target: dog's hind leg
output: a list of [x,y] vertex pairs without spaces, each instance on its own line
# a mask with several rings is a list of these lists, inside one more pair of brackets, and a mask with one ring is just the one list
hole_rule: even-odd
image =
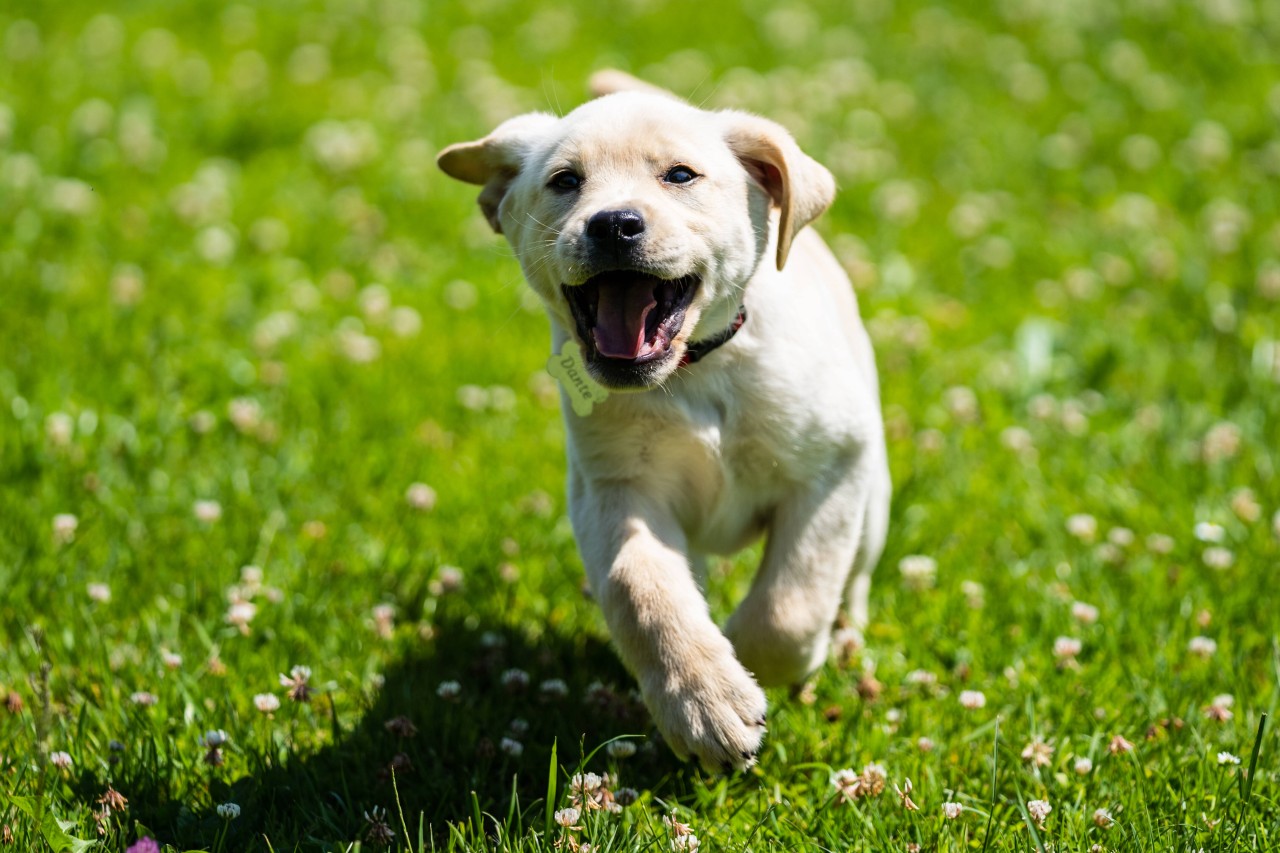
[[872,575],[882,554],[887,537],[891,498],[891,485],[887,462],[883,460],[874,469],[873,484],[868,497],[857,554],[844,593],[844,608],[859,645],[869,622],[869,593]]
[[833,625],[836,621],[866,526],[869,472],[860,459],[840,479],[815,486],[779,506],[770,529],[762,563],[750,590],[731,617],[725,630],[743,664],[765,685],[796,685],[825,661]]

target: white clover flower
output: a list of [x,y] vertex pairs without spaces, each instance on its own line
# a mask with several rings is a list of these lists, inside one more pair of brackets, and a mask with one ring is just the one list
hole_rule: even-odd
[[412,307],[404,306],[398,306],[391,311],[390,326],[393,333],[399,337],[406,338],[414,336],[421,330],[423,323],[420,313]]
[[223,512],[221,504],[215,500],[197,500],[193,506],[193,512],[195,516],[200,522],[211,523],[218,521],[222,516]]
[[1099,619],[1099,611],[1097,607],[1083,602],[1075,602],[1072,606],[1071,611],[1073,618],[1082,623],[1087,624],[1093,624]]
[[500,682],[503,687],[510,691],[517,691],[525,689],[530,682],[530,678],[527,672],[517,668],[513,668],[504,671],[500,676]]
[[1203,561],[1207,567],[1220,571],[1228,569],[1234,564],[1235,557],[1233,552],[1228,548],[1215,546],[1206,549],[1202,556]]
[[673,851],[690,851],[690,853],[699,849],[700,843],[696,834],[689,832],[688,834],[676,836],[671,839],[671,846]]
[[252,433],[259,427],[262,421],[262,409],[260,404],[252,398],[244,397],[237,397],[228,402],[228,418],[236,430],[244,434]]
[[183,662],[183,657],[179,654],[170,651],[166,649],[161,649],[160,654],[162,663],[167,669],[174,670],[182,666]]
[[251,602],[245,601],[236,601],[230,605],[224,618],[227,623],[237,627],[244,633],[248,633],[248,624],[256,616],[257,606]]
[[74,514],[62,513],[54,516],[52,522],[53,539],[56,545],[64,545],[73,541],[78,525],[78,519]]
[[1217,753],[1217,762],[1221,765],[1229,765],[1227,764],[1238,765],[1241,763],[1241,759],[1235,755],[1229,752],[1224,751]]
[[236,819],[240,816],[241,810],[239,805],[234,803],[228,802],[217,806],[217,813],[222,819],[230,821]]
[[336,341],[340,352],[348,360],[356,364],[368,364],[378,359],[381,354],[381,345],[378,339],[364,333],[353,327],[342,327],[336,333]]
[[624,759],[635,755],[637,748],[634,742],[627,740],[617,740],[609,743],[606,749],[607,753],[612,757],[618,759]]
[[479,411],[487,407],[489,403],[489,392],[482,387],[471,384],[464,384],[457,389],[457,398],[460,405],[471,411]]
[[663,815],[663,822],[671,834],[671,846],[673,851],[696,851],[699,846],[699,842],[691,827],[668,815]]
[[1248,488],[1242,488],[1235,491],[1231,498],[1231,509],[1243,522],[1252,523],[1260,519],[1262,514],[1262,507],[1252,490]]
[[964,708],[972,710],[983,708],[986,704],[986,697],[982,692],[974,690],[966,690],[959,694],[958,701]]
[[1105,829],[1111,826],[1114,822],[1114,818],[1108,809],[1103,808],[1099,808],[1094,811],[1092,818],[1093,822],[1098,826]]
[[542,696],[547,699],[561,699],[567,697],[569,690],[566,682],[561,679],[556,678],[544,680],[540,685],[538,690]]
[[1034,449],[1034,440],[1030,431],[1022,427],[1010,426],[1001,432],[1001,442],[1007,448],[1016,452],[1023,453]]
[[64,447],[70,444],[74,433],[74,421],[70,414],[62,412],[53,412],[45,418],[45,430],[47,438],[52,445],[59,447]]
[[942,804],[942,810],[946,819],[953,820],[960,816],[964,809],[962,804],[954,802],[947,802]]
[[916,745],[920,752],[927,753],[932,752],[935,748],[935,742],[930,738],[926,736],[922,736],[917,739]]
[[437,495],[434,489],[424,483],[414,482],[406,490],[405,499],[409,506],[416,510],[425,512],[433,509],[436,505]]
[[374,606],[372,613],[376,632],[383,638],[389,638],[393,635],[394,623],[396,612],[394,605],[387,603],[383,603]]
[[579,809],[571,806],[555,811],[554,816],[556,823],[563,827],[569,828],[576,824],[580,817]]
[[216,265],[226,265],[234,256],[237,248],[238,238],[234,230],[224,225],[211,225],[202,229],[196,236],[196,251],[205,260]]
[[269,714],[279,709],[281,704],[279,699],[275,694],[267,693],[262,694],[256,694],[253,698],[253,702],[256,709],[263,713]]
[[380,148],[378,135],[375,127],[367,122],[356,120],[345,122],[333,119],[326,119],[310,127],[306,134],[306,144],[316,161],[331,172],[344,173],[357,169],[376,158]]
[[927,670],[917,669],[910,672],[905,676],[905,680],[908,684],[919,685],[934,685],[937,681],[937,675]]
[[111,598],[111,589],[107,584],[101,583],[90,583],[87,587],[87,593],[89,598],[93,601],[101,603],[109,602]]
[[575,792],[579,792],[584,795],[591,795],[602,787],[605,781],[603,777],[597,774],[590,772],[580,774],[575,774],[570,781],[570,791]]
[[1238,453],[1242,438],[1240,430],[1235,424],[1228,422],[1222,422],[1214,425],[1206,434],[1202,446],[1202,454],[1205,461],[1210,463],[1230,458]]
[[973,390],[965,386],[954,386],[944,390],[944,405],[953,418],[961,422],[972,422],[978,417],[978,403],[977,398]]
[[229,738],[225,731],[221,730],[208,730],[201,739],[201,744],[211,748],[219,747],[227,743]]
[[887,779],[887,770],[884,765],[876,762],[871,762],[864,766],[862,773],[864,779],[883,784]]
[[155,694],[145,691],[135,691],[130,696],[130,701],[135,704],[144,707],[149,707],[155,705],[159,699]]
[[1093,761],[1087,757],[1081,757],[1076,759],[1073,765],[1074,772],[1079,775],[1088,775],[1093,769]]
[[1124,548],[1132,545],[1136,538],[1134,532],[1129,528],[1117,526],[1108,531],[1107,540],[1112,544],[1118,547]]
[[1212,699],[1210,704],[1215,707],[1222,708],[1230,708],[1234,706],[1235,700],[1233,694],[1218,694]]
[[463,586],[464,578],[463,571],[455,566],[446,565],[440,567],[434,583],[434,589],[440,594],[458,591]]
[[1055,639],[1053,646],[1053,655],[1060,660],[1065,659],[1072,659],[1079,655],[1082,650],[1082,642],[1076,638],[1064,636],[1060,636]]
[[98,198],[90,184],[75,179],[59,178],[53,180],[49,187],[46,198],[49,208],[57,212],[75,217],[84,217],[92,213],[96,207]]
[[70,754],[64,751],[55,751],[50,754],[49,759],[52,764],[59,769],[64,770],[70,767],[73,763]]
[[1031,763],[1037,767],[1049,766],[1052,762],[1052,756],[1055,748],[1038,737],[1029,742],[1021,753],[1022,759]]
[[1045,800],[1037,800],[1028,801],[1026,805],[1028,813],[1036,823],[1042,827],[1045,820],[1052,810],[1052,806]]
[[449,680],[440,683],[437,688],[436,693],[439,698],[447,700],[456,700],[461,694],[462,688],[459,682],[453,680]]
[[1195,538],[1200,541],[1208,543],[1221,543],[1225,536],[1225,530],[1221,525],[1210,522],[1199,522],[1194,525],[1193,531]]
[[1131,753],[1135,748],[1134,743],[1130,741],[1122,735],[1116,734],[1110,741],[1108,745],[1108,751],[1113,755],[1117,755]]
[[510,757],[517,758],[521,756],[524,748],[522,743],[510,737],[503,737],[500,742],[499,746],[502,751]]
[[923,555],[909,555],[901,559],[898,566],[900,572],[905,582],[909,587],[917,589],[924,589],[932,586],[936,577],[937,567],[936,561],[931,557]]
[[1201,636],[1192,637],[1188,644],[1188,651],[1193,654],[1205,658],[1212,656],[1217,651],[1217,643],[1212,638]]
[[214,414],[206,410],[198,410],[192,414],[188,420],[188,424],[195,433],[202,435],[207,434],[213,430],[217,425],[217,419]]
[[1069,534],[1078,539],[1088,542],[1094,541],[1097,534],[1097,520],[1093,515],[1082,513],[1070,515],[1066,522],[1066,528]]

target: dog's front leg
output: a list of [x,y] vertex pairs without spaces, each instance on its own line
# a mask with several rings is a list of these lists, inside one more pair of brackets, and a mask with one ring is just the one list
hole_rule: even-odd
[[670,512],[626,487],[584,485],[571,482],[571,514],[590,584],[623,660],[637,678],[647,707],[671,749],[683,758],[693,754],[709,769],[743,768],[753,762],[764,734],[766,699],[760,687],[738,661],[731,644],[712,621],[704,598],[691,573],[684,534]]

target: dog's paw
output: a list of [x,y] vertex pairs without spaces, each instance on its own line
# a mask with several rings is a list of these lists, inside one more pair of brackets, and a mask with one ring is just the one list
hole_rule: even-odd
[[691,671],[656,673],[647,686],[641,683],[646,702],[659,730],[670,747],[681,758],[696,757],[707,770],[721,772],[744,769],[754,764],[765,733],[767,703],[764,693],[752,677],[730,653],[722,658]]

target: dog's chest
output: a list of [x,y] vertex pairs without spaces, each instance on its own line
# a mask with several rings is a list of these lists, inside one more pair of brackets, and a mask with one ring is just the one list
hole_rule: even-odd
[[633,489],[671,513],[681,526],[692,549],[705,553],[730,553],[748,545],[767,528],[777,507],[813,486],[843,441],[814,406],[813,398],[787,394],[783,388],[763,382],[729,381],[706,381],[678,386],[663,393],[613,397],[587,420],[569,420],[571,437],[570,463],[574,476],[589,487],[592,482]]
[[787,435],[784,422],[765,411],[715,400],[684,405],[659,453],[666,457],[661,464],[674,474],[668,497],[694,549],[711,554],[736,551],[756,539],[767,526],[777,505],[792,494],[805,475],[806,461],[797,455],[793,436]]

